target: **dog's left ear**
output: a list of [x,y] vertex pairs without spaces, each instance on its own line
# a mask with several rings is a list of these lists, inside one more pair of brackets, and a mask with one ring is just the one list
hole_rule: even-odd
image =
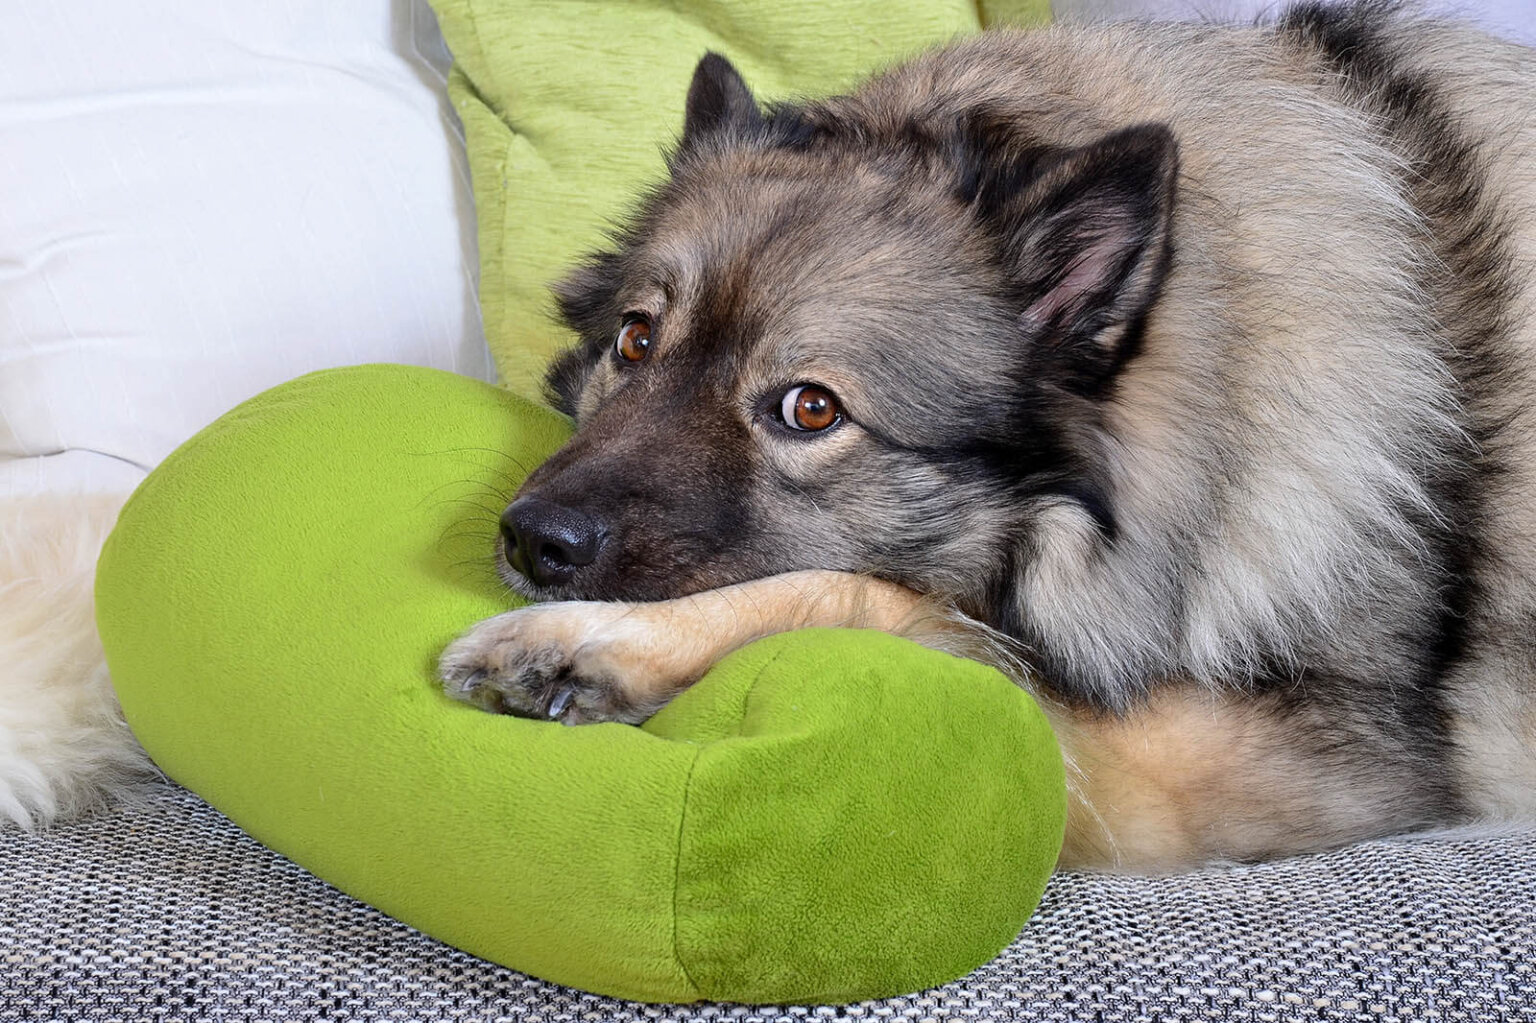
[[763,131],[765,121],[751,92],[741,75],[725,57],[710,51],[697,64],[686,99],[684,130],[680,147],[685,150],[708,138],[724,134],[750,135]]
[[623,283],[623,261],[616,252],[596,252],[589,256],[553,288],[556,305],[562,320],[579,338],[578,343],[562,352],[549,366],[545,380],[545,395],[550,404],[574,418],[581,393],[592,370],[611,349],[621,310],[617,306],[617,294]]
[[1136,325],[1157,297],[1171,255],[1169,235],[1178,166],[1177,144],[1169,128],[1156,123],[1121,129],[1085,146],[1064,150],[1033,150],[1007,155],[979,174],[973,185],[978,212],[1000,235],[1006,262],[1020,289],[1022,308],[1019,321],[1035,355],[1062,368],[1077,387],[1090,390],[1107,380],[1130,353]]

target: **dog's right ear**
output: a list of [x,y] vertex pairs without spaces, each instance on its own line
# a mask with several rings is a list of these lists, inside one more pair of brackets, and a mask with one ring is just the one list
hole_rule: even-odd
[[705,140],[723,135],[749,136],[759,133],[765,128],[766,123],[750,90],[741,75],[725,57],[710,51],[697,64],[687,96],[684,127],[680,149],[686,150]]

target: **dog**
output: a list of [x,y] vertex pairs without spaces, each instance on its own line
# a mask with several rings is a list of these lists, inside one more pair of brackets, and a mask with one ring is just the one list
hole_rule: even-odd
[[881,629],[1002,666],[1046,706],[1068,762],[1071,797],[1063,866],[1150,871],[1286,855],[1415,830],[1536,816],[1536,51],[1370,0],[1343,6],[1302,3],[1266,26],[1128,25],[989,32],[933,50],[841,97],[761,108],[738,72],[718,54],[698,63],[670,170],[628,225],[557,288],[559,310],[580,341],[551,368],[551,397],[577,424],[572,440],[529,476],[502,518],[497,557],[507,582],[539,604],[483,621],[445,651],[439,668],[448,694],[490,710],[577,723],[643,721],[730,651],[764,635],[816,624]]

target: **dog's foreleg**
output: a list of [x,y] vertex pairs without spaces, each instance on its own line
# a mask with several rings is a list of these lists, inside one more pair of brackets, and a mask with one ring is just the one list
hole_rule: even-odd
[[961,654],[970,652],[964,619],[911,590],[890,582],[848,573],[814,570],[789,573],[655,603],[557,602],[515,610],[481,622],[444,651],[439,669],[448,695],[492,711],[555,719],[571,724],[613,720],[635,723],[645,720],[727,654],[761,637],[813,626],[881,629]]
[[1218,858],[1253,859],[1333,845],[1386,831],[1394,793],[1373,790],[1345,771],[1319,776],[1298,745],[1296,715],[1276,715],[1251,693],[1170,682],[1158,687],[1135,711],[1115,713],[1061,703],[1042,687],[1009,641],[943,603],[886,581],[832,571],[802,571],[653,603],[555,602],[507,612],[480,623],[445,650],[439,666],[447,694],[492,711],[577,723],[645,720],[730,652],[770,634],[811,626],[875,628],[999,667],[1032,692],[1050,719],[1066,763],[1069,809],[1062,864],[1079,867],[1162,872]]

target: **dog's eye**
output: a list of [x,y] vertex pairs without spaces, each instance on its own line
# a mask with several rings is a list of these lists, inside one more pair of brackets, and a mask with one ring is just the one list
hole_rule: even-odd
[[784,425],[799,431],[822,431],[835,425],[841,418],[841,412],[834,396],[828,391],[814,384],[793,387],[783,396],[780,406],[780,416]]
[[630,362],[639,362],[646,357],[651,339],[651,325],[646,318],[631,314],[625,318],[616,338],[616,352],[624,360]]

